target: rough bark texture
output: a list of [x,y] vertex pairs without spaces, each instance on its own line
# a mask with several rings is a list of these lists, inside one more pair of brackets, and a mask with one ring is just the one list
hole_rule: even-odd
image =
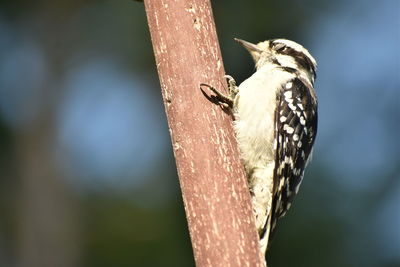
[[199,83],[206,83],[221,88],[225,82],[223,78],[224,70],[209,0],[145,0],[145,6],[163,95],[182,192],[195,258],[196,266],[266,266],[258,247],[258,238],[252,216],[249,192],[247,187],[244,170],[240,162],[231,122],[231,117],[222,111],[220,107],[207,100],[201,92]]

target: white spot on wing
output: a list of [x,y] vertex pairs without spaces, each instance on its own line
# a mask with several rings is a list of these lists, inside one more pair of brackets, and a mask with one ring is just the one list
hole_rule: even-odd
[[287,126],[286,131],[288,134],[292,134],[294,132],[294,128],[293,128],[289,126]]
[[285,98],[292,98],[292,91],[286,91],[284,94]]
[[300,141],[299,141],[297,146],[300,148],[302,146],[302,142]]
[[307,123],[306,122],[303,116],[301,116],[300,119],[301,126],[302,124],[303,126]]
[[285,101],[290,104],[294,103],[293,102],[293,99],[291,98],[285,98]]

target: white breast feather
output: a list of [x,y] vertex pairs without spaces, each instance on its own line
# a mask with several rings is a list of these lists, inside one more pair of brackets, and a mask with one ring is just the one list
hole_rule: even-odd
[[277,93],[286,82],[295,76],[267,63],[239,86],[239,91],[235,98],[234,110],[235,112],[235,121],[234,126],[238,143],[245,166],[246,170],[249,175],[248,180],[252,197],[253,212],[255,216],[256,226],[259,231],[264,228],[271,208],[272,202],[273,174],[274,168],[275,151],[273,146],[275,134],[275,125],[274,121],[276,104],[276,97]]
[[273,161],[275,156],[273,147],[274,133],[274,116],[276,104],[276,94],[285,82],[295,77],[295,76],[278,68],[274,68],[269,65],[265,65],[256,72],[250,77],[240,84],[238,93],[235,99],[235,129],[238,142],[246,168],[252,168],[265,165],[265,162]]

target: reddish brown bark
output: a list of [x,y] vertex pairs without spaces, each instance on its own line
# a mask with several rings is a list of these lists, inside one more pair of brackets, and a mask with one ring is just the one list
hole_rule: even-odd
[[230,118],[221,108],[207,100],[200,91],[200,82],[221,87],[225,82],[223,78],[224,69],[209,0],[145,0],[145,6],[165,105],[180,182],[188,224],[197,266],[266,266],[258,248],[258,238],[252,217],[250,199],[243,168],[240,162]]

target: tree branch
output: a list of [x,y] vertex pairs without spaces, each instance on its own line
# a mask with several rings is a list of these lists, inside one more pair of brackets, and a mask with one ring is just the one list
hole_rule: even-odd
[[144,0],[165,106],[180,182],[196,263],[197,267],[210,266],[265,266],[265,262],[259,250],[258,239],[252,214],[249,192],[243,167],[240,161],[230,116],[223,112],[219,106],[212,103],[201,93],[200,84],[205,83],[216,86],[226,83],[222,77],[225,75],[209,0]]

